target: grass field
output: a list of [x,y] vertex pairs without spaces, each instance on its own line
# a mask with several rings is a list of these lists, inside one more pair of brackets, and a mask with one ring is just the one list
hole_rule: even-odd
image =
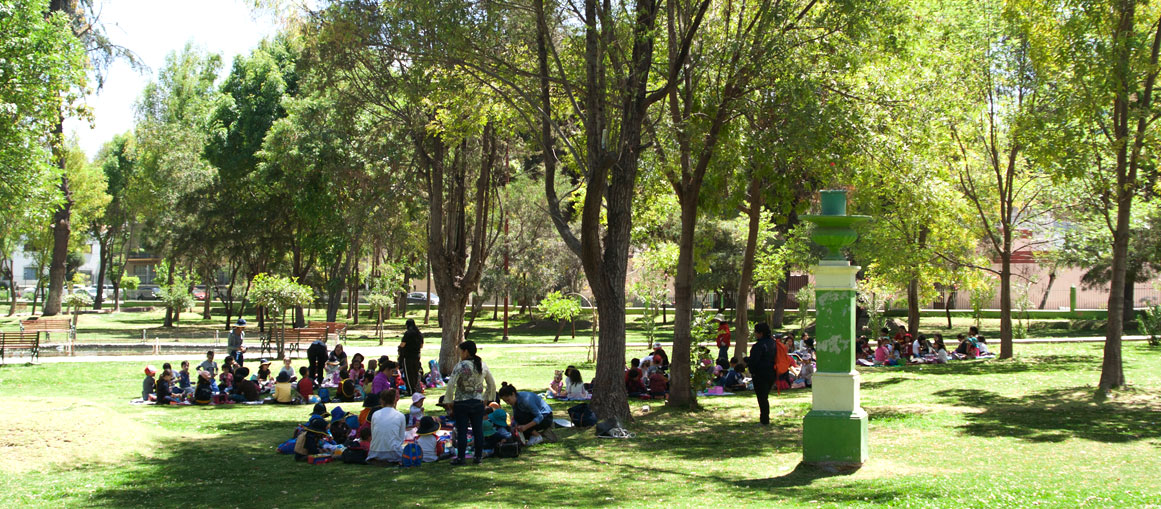
[[[794,390],[774,399],[772,428],[759,428],[752,395],[702,399],[703,409],[692,413],[674,412],[655,403],[634,402],[633,440],[595,439],[591,431],[563,432],[559,443],[535,447],[519,459],[485,461],[484,465],[453,468],[443,462],[407,470],[334,464],[309,467],[273,450],[309,412],[308,407],[267,406],[159,407],[127,404],[139,390],[143,362],[0,367],[0,406],[8,410],[0,440],[0,505],[14,507],[70,506],[342,507],[392,504],[478,506],[797,506],[882,505],[918,507],[1147,507],[1161,502],[1161,351],[1136,342],[1125,347],[1128,389],[1097,403],[1091,389],[1099,376],[1100,344],[1032,345],[1020,349],[1016,360],[959,362],[944,366],[863,369],[863,406],[870,412],[871,460],[853,475],[834,475],[800,465],[801,420],[809,406],[809,392]],[[498,378],[532,390],[544,387],[555,369],[576,363],[587,378],[593,374],[582,347],[550,350],[485,347],[479,351]]]
[[[172,328],[163,328],[164,310],[79,315],[77,339],[82,343],[141,343],[143,335],[148,343],[156,339],[163,343],[182,342],[213,343],[217,331],[219,341],[224,345],[226,334],[224,311],[220,308],[214,308],[213,320],[203,320],[199,312],[183,313],[179,322]],[[1104,320],[1037,319],[1029,321],[1026,336],[1040,338],[1089,336],[1104,336]],[[534,322],[527,315],[513,314],[510,319],[509,344],[551,343],[558,330],[557,323],[538,316]],[[483,311],[475,322],[470,338],[481,343],[500,342],[504,336],[502,319],[493,320],[491,311]],[[950,330],[944,317],[922,317],[920,331],[927,334],[938,333],[953,337],[976,323],[974,319],[954,316]],[[358,324],[340,314],[340,320],[349,324],[348,338],[356,344],[377,344],[374,322],[363,316]],[[590,322],[587,318],[577,320],[576,338],[571,337],[569,324],[565,324],[559,340],[564,343],[588,344],[591,335]],[[408,317],[416,319],[427,336],[438,336],[437,314],[433,308],[428,325],[422,325],[423,309],[412,310]],[[631,342],[647,341],[639,316],[630,315],[627,320],[628,332],[627,339]],[[384,334],[388,343],[402,335],[404,317],[386,321]],[[672,313],[668,313],[668,321],[663,324],[658,320],[655,339],[668,342],[673,336]],[[999,335],[999,319],[982,319],[980,323],[982,333],[994,341]],[[12,330],[18,328],[19,317],[0,317],[0,330]],[[325,320],[324,310],[313,309],[308,313],[307,320]],[[248,332],[253,338],[258,332],[257,323],[251,315]],[[786,330],[797,330],[800,325],[792,320],[786,324]],[[1131,329],[1126,333],[1136,333]]]

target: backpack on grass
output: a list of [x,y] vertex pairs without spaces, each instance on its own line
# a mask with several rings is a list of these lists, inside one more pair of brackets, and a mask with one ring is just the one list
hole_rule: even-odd
[[403,447],[401,453],[401,462],[403,467],[418,467],[422,465],[423,461],[423,453],[421,447],[415,442],[407,442]]
[[570,419],[574,426],[583,427],[590,427],[596,425],[598,421],[595,414],[587,403],[583,403],[569,408],[568,412]]

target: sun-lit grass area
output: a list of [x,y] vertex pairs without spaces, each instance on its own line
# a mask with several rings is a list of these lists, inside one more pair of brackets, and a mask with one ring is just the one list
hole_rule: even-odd
[[[1016,359],[863,370],[863,406],[870,412],[871,461],[852,475],[836,475],[800,465],[801,418],[809,408],[809,391],[791,391],[774,397],[772,428],[760,428],[752,394],[700,399],[703,409],[688,413],[671,410],[656,402],[634,401],[633,440],[597,439],[590,430],[564,430],[559,443],[537,446],[518,459],[488,460],[481,466],[452,467],[442,462],[408,470],[339,464],[309,466],[273,451],[310,412],[307,406],[158,407],[128,404],[139,391],[143,361],[130,363],[11,365],[0,368],[0,405],[9,410],[0,447],[1,505],[16,507],[69,506],[120,506],[302,507],[362,505],[388,499],[398,504],[490,506],[793,506],[882,505],[924,507],[1080,506],[1145,507],[1161,501],[1156,475],[1161,466],[1161,352],[1136,342],[1124,348],[1129,388],[1100,403],[1091,390],[1099,376],[1100,344],[1032,345],[1021,348]],[[593,376],[584,348],[488,348],[479,351],[497,377],[524,389],[543,390],[555,369],[576,363],[586,378]],[[559,402],[553,406],[562,416],[569,403]]]
[[[224,308],[212,307],[211,320],[201,319],[201,308],[180,314],[180,320],[171,328],[163,327],[165,312],[163,308],[148,311],[79,315],[77,338],[80,343],[141,343],[144,336],[145,341],[211,343],[216,339],[224,346],[227,332]],[[576,321],[575,338],[569,323],[560,328],[557,323],[540,315],[517,314],[514,306],[509,322],[508,343],[518,344],[551,343],[560,329],[559,343],[588,344],[592,335],[590,315],[583,316]],[[1071,320],[1062,318],[1028,320],[1026,338],[1040,338],[1104,336],[1104,320]],[[385,321],[384,334],[386,345],[402,336],[404,319],[414,318],[427,336],[439,336],[438,313],[433,307],[424,325],[424,309],[413,306],[406,317],[395,316]],[[502,314],[486,309],[480,313],[470,329],[469,338],[481,343],[504,342]],[[920,333],[930,334],[937,333],[952,337],[977,323],[973,318],[954,316],[950,329],[946,318],[939,316],[923,316]],[[378,344],[375,323],[364,309],[357,324],[340,312],[338,320],[348,324],[348,339],[357,345]],[[629,315],[626,321],[628,342],[646,342],[647,338],[640,315]],[[655,340],[667,342],[672,340],[673,333],[672,312],[668,312],[664,321],[659,316],[656,320]],[[980,319],[981,332],[994,342],[999,337],[1000,321],[994,318]],[[22,317],[0,317],[0,330],[16,330]],[[311,309],[306,312],[306,320],[325,321],[325,309]],[[788,331],[798,331],[800,325],[791,311],[783,328]],[[257,320],[250,313],[248,332],[252,337],[259,333]],[[906,318],[894,317],[898,323],[905,323]],[[1126,333],[1136,333],[1131,327]]]

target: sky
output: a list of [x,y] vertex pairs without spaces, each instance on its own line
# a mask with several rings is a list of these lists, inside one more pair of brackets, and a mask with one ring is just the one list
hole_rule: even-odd
[[77,137],[83,149],[92,159],[104,143],[117,134],[131,130],[134,124],[134,103],[143,89],[158,74],[168,53],[181,50],[188,41],[208,51],[221,54],[223,58],[222,76],[228,73],[236,55],[247,53],[264,38],[276,34],[278,27],[277,22],[269,16],[255,16],[244,0],[98,0],[100,18],[111,40],[137,54],[148,68],[140,73],[122,61],[109,68],[103,88],[88,97],[87,103],[93,110],[94,120],[90,129],[90,122],[73,119],[66,124],[66,131]]

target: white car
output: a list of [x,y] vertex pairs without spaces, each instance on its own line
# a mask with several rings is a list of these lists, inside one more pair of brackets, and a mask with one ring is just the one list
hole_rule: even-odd
[[[407,295],[407,304],[427,305],[428,300],[428,294],[425,292],[412,292]],[[439,306],[439,297],[434,294],[430,294],[430,304],[434,306]]]

